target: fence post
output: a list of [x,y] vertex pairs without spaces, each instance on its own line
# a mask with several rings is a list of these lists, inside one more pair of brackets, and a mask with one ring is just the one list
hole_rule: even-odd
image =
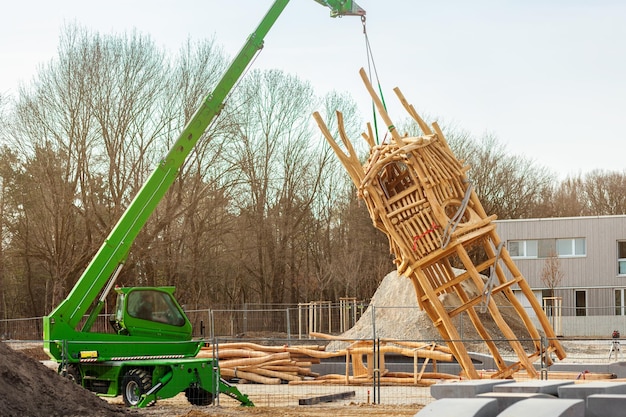
[[244,335],[247,334],[247,303],[244,303],[243,308],[244,308],[243,317],[243,333]]
[[376,367],[376,340],[374,335],[372,338],[372,359],[374,363],[374,367],[372,375],[373,387],[372,385],[373,400],[373,404],[377,404],[377,394]]
[[372,350],[373,370],[372,378],[373,380],[373,403],[377,405],[377,394],[380,395],[377,391],[377,380],[378,364],[376,352],[376,334],[375,311],[375,306],[373,305],[371,306],[372,316],[372,346],[373,352]]
[[544,346],[547,346],[548,342],[545,337],[546,336],[541,335],[540,338],[540,379],[543,380],[547,380],[548,378],[548,370],[546,366],[545,357],[544,357],[546,350],[545,352]]
[[309,335],[308,338],[310,338],[310,333],[313,332],[318,331],[316,330],[315,319],[315,308],[312,302],[311,301],[308,305],[308,329],[307,334]]
[[291,332],[290,315],[289,308],[286,308],[286,312],[287,330],[287,335],[288,345],[290,345],[291,339]]
[[375,306],[373,305],[371,306],[372,316],[372,339],[373,341],[376,337],[376,330],[375,311]]
[[301,340],[302,338],[302,308],[301,303],[298,303],[298,339]]
[[220,382],[219,377],[219,348],[217,340],[214,336],[212,339],[213,343],[212,345],[213,357],[212,366],[213,364],[213,371],[212,375],[213,381],[213,385],[216,394],[213,398],[213,404],[219,406],[220,404],[219,397],[220,391],[219,386]]
[[61,370],[61,374],[64,376],[68,375],[67,374],[68,366],[68,354],[69,348],[67,339],[63,339],[65,340],[62,340],[62,353],[61,364],[59,368],[57,368]]
[[328,333],[331,334],[332,334],[332,304],[329,300],[328,305]]
[[381,356],[380,347],[380,337],[373,340],[372,349],[373,347],[373,382],[374,404],[380,404],[380,398],[381,394],[380,389],[381,383],[380,354]]

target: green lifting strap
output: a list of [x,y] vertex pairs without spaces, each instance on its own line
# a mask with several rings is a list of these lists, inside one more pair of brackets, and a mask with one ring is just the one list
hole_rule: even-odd
[[[370,79],[372,79],[371,75],[373,66],[374,71],[381,101],[385,110],[387,110],[381,85],[373,55],[366,28],[366,20],[365,16],[361,16],[361,19],[363,27],[363,32],[365,40],[367,61],[368,63],[368,70]],[[376,112],[375,104],[373,102],[372,106],[372,110],[374,123],[374,129],[376,137],[376,145],[380,144],[378,133],[377,117]],[[393,130],[393,126],[388,127],[389,131]]]

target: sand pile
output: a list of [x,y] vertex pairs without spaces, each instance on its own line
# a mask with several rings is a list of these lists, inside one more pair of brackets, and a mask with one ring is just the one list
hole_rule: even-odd
[[4,343],[0,343],[0,415],[8,417],[20,417],[24,416],[35,417],[71,417],[86,416],[103,417],[128,415],[126,409],[110,404],[87,390],[49,369],[38,361],[12,349]]
[[[383,280],[372,298],[369,306],[354,326],[340,337],[352,340],[379,338],[429,342],[435,341],[439,344],[445,344],[439,333],[426,313],[419,308],[414,288],[410,280],[403,276],[398,276],[397,271],[392,271]],[[452,320],[469,350],[486,354],[489,351],[465,313]],[[517,314],[502,294],[496,294],[494,298],[504,318],[519,339],[529,339],[527,331]],[[499,329],[488,312],[480,313],[481,309],[478,305],[479,315],[486,329],[494,339],[503,338]],[[453,309],[461,304],[456,295],[447,294],[441,297],[446,309]],[[348,342],[334,341],[328,344],[327,351],[333,351],[342,349],[348,346]],[[478,294],[477,288],[464,288],[471,298]],[[497,342],[498,346],[508,347],[508,342]],[[457,275],[464,271],[454,270]]]

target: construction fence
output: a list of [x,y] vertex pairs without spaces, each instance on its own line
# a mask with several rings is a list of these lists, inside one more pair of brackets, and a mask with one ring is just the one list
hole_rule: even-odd
[[[368,339],[332,340],[335,345],[331,350],[327,341],[309,339],[225,338],[214,337],[200,352],[199,356],[218,359],[214,362],[220,369],[221,376],[233,384],[257,406],[276,407],[312,405],[322,402],[394,405],[424,405],[434,401],[430,393],[430,385],[448,380],[458,380],[463,377],[460,368],[439,345],[440,341],[409,339]],[[574,371],[568,373],[567,378],[575,379],[595,377],[596,368],[589,367],[590,363],[603,365],[605,369],[623,360],[619,339],[597,340],[562,340],[568,352],[565,362],[575,365],[582,363],[584,368],[593,372],[584,374]],[[488,377],[496,368],[489,356],[476,353],[472,358],[483,377]],[[11,340],[6,342],[15,350],[29,349],[29,354],[43,346],[42,340]],[[129,343],[127,351],[129,356],[142,356],[142,343]],[[237,406],[238,402],[226,396],[219,396],[217,400],[221,406]],[[59,364],[41,359],[50,367],[56,369]],[[469,346],[483,341],[475,340],[463,340]],[[515,361],[517,356],[512,352],[505,360]],[[543,363],[537,363],[537,368],[543,368]],[[547,369],[545,378],[553,370]],[[344,349],[349,343],[351,350]]]
[[[221,308],[202,310],[189,310],[185,312],[192,323],[195,337],[229,339],[262,337],[273,338],[282,338],[290,342],[296,340],[313,339],[312,333],[321,333],[331,335],[342,335],[359,324],[358,337],[373,339],[380,337],[410,338],[422,333],[423,327],[431,325],[423,320],[423,315],[418,307],[383,307],[375,306],[352,299],[342,299],[340,303],[320,301],[281,306],[256,304],[244,305],[236,309]],[[607,308],[597,309],[587,308],[584,315],[577,309],[558,308],[547,306],[546,311],[548,318],[558,337],[566,339],[603,339],[609,337],[616,330],[626,335],[626,315],[605,315]],[[0,339],[39,340],[43,332],[41,316],[30,318],[0,319]],[[455,322],[462,339],[470,337],[473,326],[464,314]],[[102,314],[93,327],[94,332],[111,332],[108,315]],[[500,311],[506,316],[507,307],[500,307]],[[529,310],[529,317],[534,318],[534,313]],[[398,328],[403,331],[398,334]]]
[[[325,303],[302,304],[294,307],[261,309],[254,305],[239,310],[219,309],[187,312],[199,336],[203,335],[207,347],[200,352],[204,357],[215,358],[223,377],[231,381],[258,406],[286,406],[331,401],[341,404],[345,403],[398,405],[427,404],[433,400],[429,386],[447,379],[460,379],[462,375],[459,365],[445,351],[446,342],[435,338],[424,339],[407,336],[386,337],[389,330],[412,329],[406,324],[424,325],[410,322],[418,313],[417,309],[401,307],[368,307],[355,302],[348,305]],[[563,362],[567,364],[602,364],[607,370],[610,364],[624,360],[621,345],[622,323],[613,320],[607,329],[618,328],[621,333],[617,338],[610,331],[603,338],[559,337],[568,355]],[[41,318],[0,320],[1,338],[15,349],[29,349],[31,354],[42,347]],[[487,377],[496,367],[487,354],[475,353],[471,358]],[[484,341],[469,337],[472,323],[460,321],[458,325],[465,346],[480,346]],[[129,343],[128,356],[142,356],[142,344]],[[108,331],[108,318],[102,315],[94,327],[94,331]],[[360,327],[363,334],[342,339],[340,334]],[[236,403],[225,395],[217,399],[225,406]],[[247,364],[236,361],[246,358],[258,358]],[[505,360],[517,361],[516,353],[512,352]],[[605,317],[604,320],[624,319],[620,317]],[[329,337],[313,337],[312,333]],[[48,361],[50,367],[59,366]],[[508,340],[495,340],[497,344]],[[575,379],[581,375],[568,375]],[[520,340],[525,344],[534,341]],[[543,347],[548,341],[541,340]],[[539,369],[545,364],[537,363]]]

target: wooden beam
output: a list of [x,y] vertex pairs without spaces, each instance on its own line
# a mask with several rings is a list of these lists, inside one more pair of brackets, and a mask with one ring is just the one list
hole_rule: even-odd
[[355,397],[355,391],[347,391],[344,392],[333,394],[319,396],[299,399],[299,405],[313,405],[315,404],[331,402],[348,398]]

